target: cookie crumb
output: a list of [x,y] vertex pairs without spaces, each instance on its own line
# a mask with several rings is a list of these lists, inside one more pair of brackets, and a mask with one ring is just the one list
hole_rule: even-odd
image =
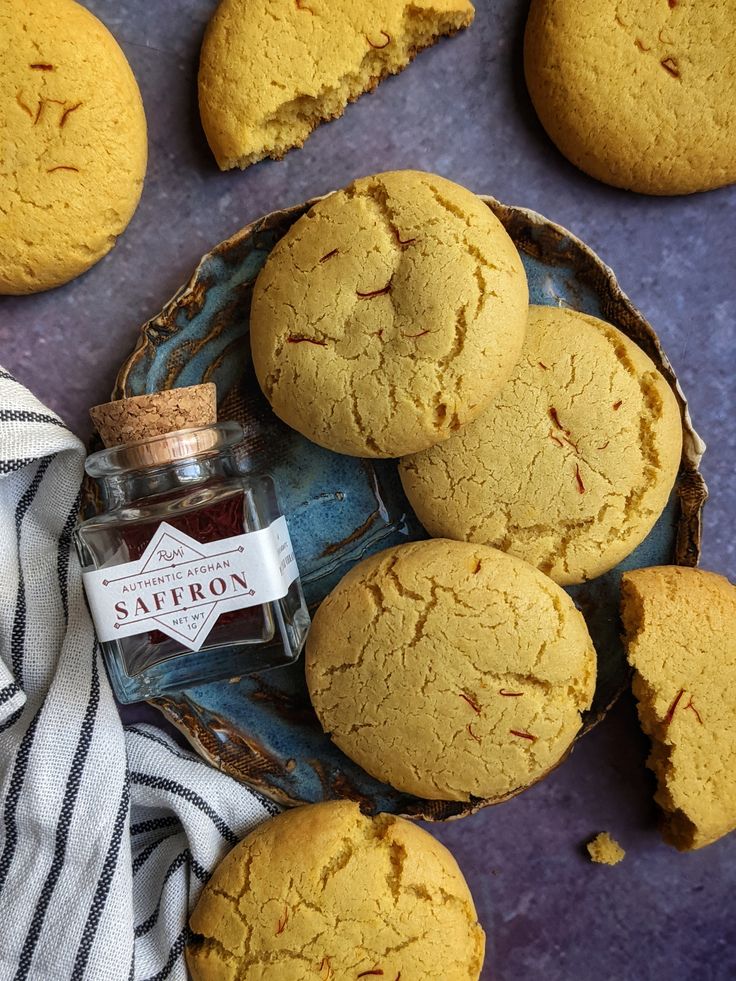
[[601,832],[586,845],[588,853],[592,862],[599,864],[603,864],[612,866],[621,862],[625,856],[625,851],[619,844],[608,832]]

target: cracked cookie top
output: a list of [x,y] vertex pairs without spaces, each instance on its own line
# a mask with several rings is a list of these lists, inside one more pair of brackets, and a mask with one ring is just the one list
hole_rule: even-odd
[[355,802],[336,801],[293,808],[259,826],[226,856],[204,889],[189,922],[194,935],[186,954],[193,981],[302,981],[305,977],[323,981],[381,976],[386,981],[424,981],[432,977],[448,981],[477,981],[482,967],[485,941],[468,887],[451,853],[418,825],[389,815],[364,816]]
[[337,746],[372,775],[405,792],[431,799],[500,801],[530,786],[563,759],[580,727],[581,713],[590,706],[595,685],[596,656],[582,616],[562,589],[528,563],[486,546],[436,539],[392,548],[362,561],[349,572],[319,607],[307,639],[306,674],[310,697],[322,725]]
[[250,325],[253,360],[259,383],[277,415],[310,440],[335,451],[355,456],[392,457],[421,450],[444,439],[478,415],[507,379],[521,351],[528,307],[528,291],[523,265],[510,237],[488,207],[474,193],[434,175],[409,170],[363,178],[322,200],[294,224],[273,250],[255,284]]
[[733,0],[693,4],[684,0],[595,0],[532,0],[525,36],[525,72],[529,92],[543,126],[563,154],[582,170],[605,183],[648,194],[683,194],[713,188],[736,181],[736,72],[733,67],[736,44],[733,27],[736,10]]
[[147,154],[146,122],[138,86],[124,55],[112,35],[99,20],[74,0],[0,0],[0,147],[0,293],[21,294],[47,289],[64,283],[88,269],[110,250],[134,213],[143,187]]
[[624,574],[622,585],[622,616],[626,634],[627,657],[635,672],[633,684],[642,728],[653,741],[647,765],[655,772],[659,786],[654,798],[664,811],[663,835],[666,841],[681,850],[701,848],[736,828],[736,586],[720,575],[693,568],[669,566],[633,570]]
[[443,36],[470,25],[475,11],[469,0],[322,0],[221,0],[209,23],[202,46],[199,75],[199,102],[202,122],[209,144],[221,169],[244,168],[268,156],[279,160],[291,147],[301,146],[318,123],[340,116],[348,103],[374,88],[384,76],[401,72],[417,53]]
[[644,540],[664,508],[678,472],[682,446],[681,416],[675,395],[648,355],[613,326],[588,315],[558,307],[531,306],[523,353],[507,384],[479,418],[444,443],[400,462],[402,484],[417,515],[431,535],[486,543],[527,560],[561,584],[590,580],[614,567]]

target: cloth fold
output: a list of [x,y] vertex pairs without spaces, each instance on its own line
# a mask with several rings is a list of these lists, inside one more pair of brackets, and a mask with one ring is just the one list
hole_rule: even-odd
[[186,979],[184,954],[189,910],[218,861],[246,833],[278,809],[276,805],[214,769],[152,725],[122,725],[106,675],[83,594],[81,571],[71,540],[77,517],[85,451],[80,441],[4,369],[0,367],[0,924],[0,981]]

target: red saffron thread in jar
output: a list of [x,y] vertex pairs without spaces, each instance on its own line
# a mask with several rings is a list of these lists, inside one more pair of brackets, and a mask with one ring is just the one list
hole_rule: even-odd
[[[173,514],[166,517],[166,523],[203,544],[246,533],[244,517],[244,493],[239,492],[204,507],[177,515]],[[128,550],[128,562],[140,559],[159,527],[161,518],[142,524],[127,524],[120,529],[121,536]],[[259,606],[223,612],[215,623],[219,627],[238,622],[260,619],[262,615]],[[148,644],[173,643],[170,637],[157,630],[153,630],[147,634]]]

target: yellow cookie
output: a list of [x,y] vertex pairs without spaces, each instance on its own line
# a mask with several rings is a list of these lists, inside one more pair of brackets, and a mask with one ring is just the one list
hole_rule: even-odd
[[135,211],[142,190],[147,158],[146,122],[138,86],[123,53],[105,26],[74,0],[0,0],[0,98],[4,102],[0,127],[0,294],[25,294],[58,286],[84,272],[111,249]]
[[391,457],[423,449],[446,438],[478,414],[507,379],[521,351],[528,308],[528,291],[523,265],[510,237],[488,207],[473,193],[434,174],[400,171],[363,178],[322,200],[294,224],[274,248],[254,286],[250,325],[253,360],[259,382],[278,417],[313,441],[334,451],[356,456]]
[[536,782],[563,759],[581,725],[581,713],[590,706],[595,685],[596,657],[584,620],[565,591],[527,563],[486,546],[435,539],[389,549],[356,565],[318,608],[307,642],[306,674],[311,700],[322,725],[337,746],[372,775],[405,792],[431,799],[466,801],[476,797],[500,802]]
[[671,389],[648,356],[614,327],[588,315],[557,307],[531,306],[522,356],[506,386],[479,418],[444,443],[400,462],[402,484],[420,520],[432,535],[486,543],[525,559],[560,583],[569,584],[591,579],[613,568],[644,539],[664,509],[678,471],[682,446],[682,426],[678,404]]
[[612,866],[620,863],[625,858],[625,851],[616,840],[612,838],[608,832],[601,832],[586,845],[588,853],[592,862],[605,865]]
[[205,887],[189,922],[194,935],[186,954],[193,981],[331,981],[381,976],[386,981],[427,981],[430,977],[447,981],[476,981],[481,973],[485,941],[466,882],[448,849],[415,824],[386,814],[371,818],[362,814],[356,803],[342,801],[303,806],[287,811],[259,826],[228,854]]
[[653,740],[648,765],[657,774],[658,788],[654,798],[664,810],[664,840],[681,850],[698,849],[736,828],[736,587],[723,577],[697,569],[678,567],[656,567],[624,573],[622,592],[622,613],[626,634],[627,656],[635,671],[633,687],[643,731]]
[[732,0],[697,4],[687,0],[660,0],[644,3],[632,0],[532,0],[525,36],[525,69],[529,92],[543,126],[565,156],[590,175],[609,184],[649,194],[681,194],[710,189],[736,181],[736,34],[736,3]]
[[325,0],[222,0],[207,28],[201,54],[199,78],[200,116],[211,148],[221,169],[247,166],[268,156],[279,160],[287,150],[301,145],[319,122],[340,116],[349,102],[376,86],[385,75],[399,73],[421,49],[471,23],[475,10],[468,0]]

